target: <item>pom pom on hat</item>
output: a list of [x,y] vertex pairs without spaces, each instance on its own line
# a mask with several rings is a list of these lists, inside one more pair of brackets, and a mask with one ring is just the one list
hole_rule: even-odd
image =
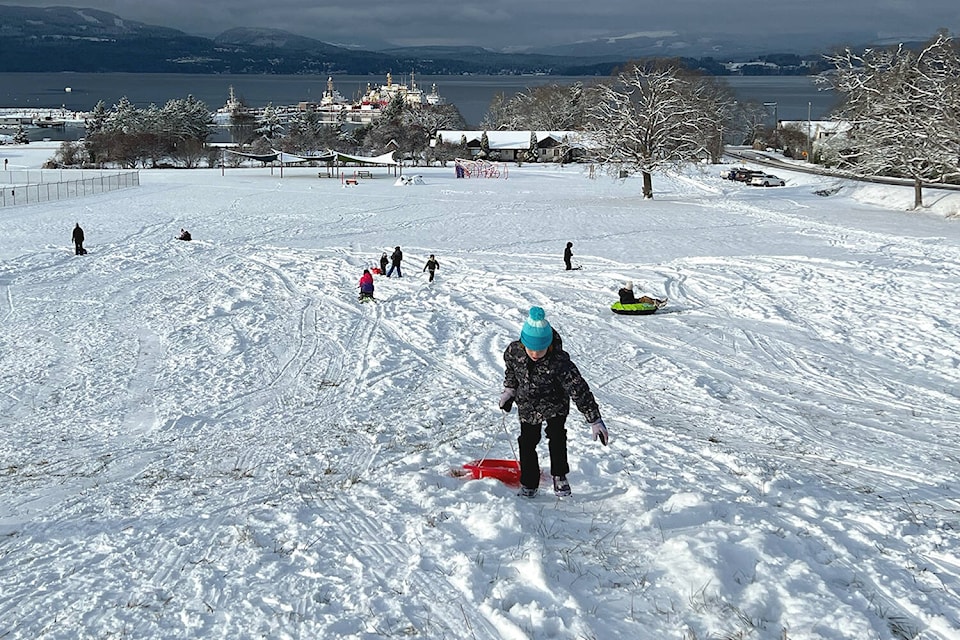
[[627,281],[626,282],[624,288],[632,291],[633,289],[633,282],[629,280]]
[[552,342],[553,336],[553,329],[549,323],[545,318],[545,312],[542,307],[535,306],[530,308],[529,315],[524,324],[521,331],[520,340],[523,345],[532,351],[541,351],[548,348]]

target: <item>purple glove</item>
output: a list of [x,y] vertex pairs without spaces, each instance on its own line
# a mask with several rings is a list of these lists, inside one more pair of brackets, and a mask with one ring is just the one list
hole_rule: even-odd
[[601,444],[605,446],[607,445],[609,439],[609,435],[602,418],[599,418],[590,424],[592,431],[594,440],[600,439]]
[[507,413],[511,412],[514,400],[516,394],[516,390],[512,388],[504,388],[499,399],[499,405],[500,409]]

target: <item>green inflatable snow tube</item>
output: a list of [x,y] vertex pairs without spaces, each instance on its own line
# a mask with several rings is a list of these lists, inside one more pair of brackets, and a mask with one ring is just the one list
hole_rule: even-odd
[[611,305],[611,309],[614,313],[626,315],[647,315],[655,313],[659,307],[657,304],[649,303],[644,303],[624,304],[617,302]]

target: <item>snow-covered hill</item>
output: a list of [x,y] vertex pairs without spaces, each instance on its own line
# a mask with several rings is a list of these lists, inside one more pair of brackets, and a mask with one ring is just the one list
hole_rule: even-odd
[[[382,170],[348,189],[305,168],[172,171],[144,171],[140,189],[0,211],[0,631],[4,638],[150,637],[315,638],[921,638],[956,639],[960,622],[958,463],[960,459],[960,232],[956,196],[934,198],[936,210],[918,213],[889,209],[912,197],[909,188],[855,186],[791,173],[784,188],[753,188],[719,179],[719,166],[655,178],[656,200],[642,200],[638,180],[589,179],[585,168],[523,165],[504,179],[458,180],[451,169],[415,169],[423,183],[399,188]],[[596,395],[613,439],[606,449],[593,441],[575,409],[568,422],[573,497],[522,499],[498,481],[457,479],[450,470],[479,457],[512,458],[518,418],[498,412],[503,353],[531,305],[542,305]],[[404,278],[376,278],[378,304],[356,304],[360,271],[397,244],[405,251]],[[617,289],[626,280],[671,302],[654,316],[626,317],[609,313]],[[42,162],[34,145],[0,150],[16,166]],[[69,236],[76,221],[86,229],[88,256],[74,257]],[[568,240],[583,271],[564,272],[560,254]],[[432,285],[420,271],[431,252],[442,265]],[[182,226],[193,232],[194,243],[172,240]],[[839,185],[831,198],[814,194]]]

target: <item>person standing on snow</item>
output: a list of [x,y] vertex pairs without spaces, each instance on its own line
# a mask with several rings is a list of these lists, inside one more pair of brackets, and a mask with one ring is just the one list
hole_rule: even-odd
[[440,266],[438,262],[435,258],[434,254],[430,254],[429,258],[424,267],[423,271],[429,271],[429,278],[428,282],[433,282],[435,274],[435,272]]
[[83,248],[84,236],[84,231],[77,222],[72,234],[72,238],[75,245],[75,255],[84,255],[87,251]]
[[396,246],[390,257],[391,262],[391,266],[387,274],[388,279],[392,274],[395,268],[396,269],[398,277],[402,277],[401,267],[401,263],[403,256],[400,246]]
[[383,252],[379,260],[380,268],[380,273],[385,275],[387,271],[388,257],[386,252]]
[[536,448],[540,441],[542,424],[546,422],[545,432],[548,439],[550,458],[550,473],[553,478],[554,493],[559,497],[572,495],[567,476],[569,469],[565,423],[573,400],[591,428],[594,440],[598,439],[606,447],[609,436],[593,394],[574,363],[563,349],[561,337],[545,318],[545,311],[539,306],[530,307],[528,316],[521,330],[520,339],[510,342],[503,355],[505,365],[504,386],[499,403],[501,410],[509,413],[516,401],[520,423],[520,434],[518,438],[521,487],[518,496],[533,497],[537,495],[540,478],[540,467]]
[[572,270],[572,266],[571,262],[572,258],[572,249],[573,243],[567,241],[563,256],[563,259],[565,264],[566,270]]

